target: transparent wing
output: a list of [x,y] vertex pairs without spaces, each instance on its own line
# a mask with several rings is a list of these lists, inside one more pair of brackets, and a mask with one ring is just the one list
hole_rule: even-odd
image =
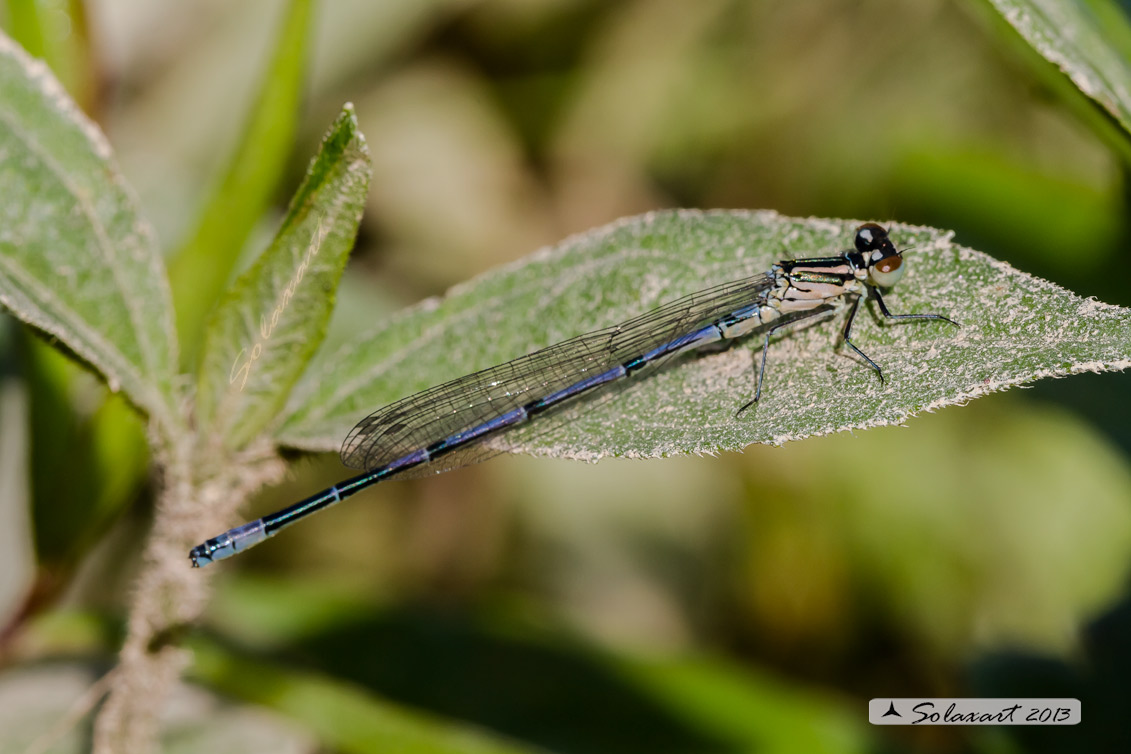
[[[390,404],[361,420],[345,439],[341,452],[342,462],[347,466],[366,470],[375,469],[441,439],[479,425],[644,354],[756,300],[773,282],[771,275],[761,275],[721,285],[680,298],[622,324],[582,335],[505,363],[445,383]],[[402,475],[406,477],[421,476],[474,463],[501,452],[479,441],[460,448]]]

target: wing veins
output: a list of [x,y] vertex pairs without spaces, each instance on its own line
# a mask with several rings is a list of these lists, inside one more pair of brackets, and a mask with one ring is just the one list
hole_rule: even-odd
[[[375,469],[438,440],[479,425],[648,352],[755,300],[773,282],[771,276],[763,274],[696,292],[649,311],[619,325],[584,334],[493,367],[464,376],[414,394],[378,410],[361,420],[346,437],[340,454],[344,465],[364,469]],[[478,442],[447,454],[405,476],[417,476],[475,462],[498,452]]]

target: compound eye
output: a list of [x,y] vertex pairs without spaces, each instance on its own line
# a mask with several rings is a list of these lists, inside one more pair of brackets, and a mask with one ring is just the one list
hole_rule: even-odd
[[858,227],[855,238],[855,245],[857,250],[861,252],[866,252],[879,248],[889,242],[887,230],[880,225],[873,223],[866,223]]
[[874,263],[870,271],[871,277],[875,284],[882,287],[889,287],[895,285],[903,277],[905,270],[902,257],[894,255],[882,257]]

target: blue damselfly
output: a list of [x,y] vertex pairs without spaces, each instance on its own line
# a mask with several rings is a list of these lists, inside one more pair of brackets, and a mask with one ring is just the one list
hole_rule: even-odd
[[852,342],[852,326],[862,300],[871,295],[887,320],[951,320],[940,314],[891,314],[880,291],[897,283],[905,272],[902,256],[883,227],[870,222],[856,229],[854,249],[832,256],[780,261],[763,274],[710,288],[672,302],[615,327],[585,334],[492,368],[462,377],[403,399],[373,413],[358,423],[345,440],[340,454],[344,464],[365,472],[261,519],[230,530],[191,549],[190,556],[194,568],[231,556],[260,542],[292,524],[384,479],[434,473],[480,461],[494,452],[485,442],[512,428],[534,421],[580,398],[593,396],[611,385],[654,369],[679,354],[760,332],[764,335],[753,399],[738,409],[739,415],[760,399],[771,335],[782,328],[848,308],[842,340],[883,379],[881,368]]

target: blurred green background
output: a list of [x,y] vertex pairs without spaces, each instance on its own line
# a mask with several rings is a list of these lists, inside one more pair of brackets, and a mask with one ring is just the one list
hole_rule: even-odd
[[[230,708],[240,702],[274,709],[268,724],[300,750],[475,750],[486,742],[566,752],[1130,751],[1131,663],[1131,404],[1127,374],[1050,381],[889,427],[718,457],[580,464],[512,456],[431,479],[384,485],[225,565],[205,625],[185,638],[198,654],[190,675]],[[983,3],[927,0],[768,2],[764,0],[331,0],[315,7],[302,115],[270,208],[245,245],[244,263],[266,245],[323,132],[346,101],[353,101],[373,158],[373,187],[324,353],[404,306],[553,241],[630,214],[672,206],[772,208],[786,214],[906,221],[956,229],[958,241],[1107,303],[1131,305],[1122,267],[1128,242],[1127,143]],[[68,368],[5,317],[0,323],[0,513],[7,563],[0,578],[1,658],[10,673],[71,657],[94,668],[111,663],[136,569],[133,538],[144,537],[151,500],[141,426],[88,375]],[[142,208],[170,254],[187,242],[241,135],[283,19],[283,2],[40,1],[29,33],[25,3],[7,3],[4,28],[50,62],[80,105],[102,125]],[[1085,723],[1073,729],[871,728],[865,700],[879,696],[1010,696],[1081,697]],[[339,479],[344,471],[334,456],[296,460],[289,481],[260,495],[247,515],[262,515]],[[373,710],[336,701],[338,693],[377,704],[391,722],[367,734]],[[403,720],[440,738],[389,743]]]

